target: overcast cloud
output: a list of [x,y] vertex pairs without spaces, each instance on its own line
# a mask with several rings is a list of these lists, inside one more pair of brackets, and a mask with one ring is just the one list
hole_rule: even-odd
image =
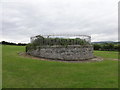
[[2,24],[0,27],[2,30],[2,38],[0,35],[0,40],[4,40],[14,42],[20,42],[25,43],[29,42],[29,38],[36,35],[41,34],[59,34],[57,33],[64,34],[62,33],[69,34],[83,34],[92,36],[92,41],[117,41],[118,39],[118,0],[20,0],[2,0],[1,2],[2,6],[0,8],[0,13],[2,16],[0,19],[1,22],[2,20]]

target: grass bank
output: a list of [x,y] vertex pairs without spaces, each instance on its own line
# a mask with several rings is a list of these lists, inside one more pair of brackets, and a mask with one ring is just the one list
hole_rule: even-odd
[[3,88],[117,88],[118,86],[118,61],[113,60],[109,60],[109,58],[117,59],[117,56],[118,52],[97,51],[94,52],[95,55],[100,57],[104,58],[104,60],[100,62],[79,63],[70,63],[51,61],[45,61],[37,60],[25,57],[20,56],[16,53],[20,52],[24,52],[25,51],[25,47],[23,46],[9,46],[5,45],[7,46],[3,46],[3,58],[2,56],[3,62],[2,66],[3,70]]

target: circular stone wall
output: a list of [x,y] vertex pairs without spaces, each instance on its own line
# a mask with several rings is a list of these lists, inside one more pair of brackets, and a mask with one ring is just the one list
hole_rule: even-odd
[[27,53],[28,54],[30,55],[39,57],[44,58],[52,59],[65,60],[83,60],[90,59],[94,57],[93,54],[93,46],[91,45],[70,45],[66,47],[62,46],[47,46],[37,47],[36,49],[28,50]]

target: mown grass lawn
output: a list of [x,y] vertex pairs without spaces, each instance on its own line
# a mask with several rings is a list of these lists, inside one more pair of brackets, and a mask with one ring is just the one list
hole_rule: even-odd
[[3,46],[3,53],[2,62],[3,62],[2,66],[3,70],[3,88],[118,88],[118,61],[113,60],[109,60],[109,58],[117,59],[118,58],[117,56],[118,52],[97,51],[94,52],[95,55],[104,58],[104,60],[100,62],[79,63],[69,63],[61,62],[49,61],[45,61],[37,60],[26,57],[19,56],[17,53],[19,52],[23,52],[25,51],[25,47],[21,46]]
[[2,45],[0,45],[0,89],[2,89]]

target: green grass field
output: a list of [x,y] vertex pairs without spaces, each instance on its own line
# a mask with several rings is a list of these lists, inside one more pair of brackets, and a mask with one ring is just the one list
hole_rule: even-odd
[[118,52],[97,51],[94,52],[95,56],[98,56],[104,58],[104,60],[100,62],[91,62],[85,63],[87,62],[81,63],[70,63],[51,61],[44,61],[32,59],[27,57],[19,56],[17,53],[26,51],[25,50],[25,47],[21,46],[3,46],[3,55],[2,59],[3,65],[2,63],[3,75],[3,79],[2,84],[3,88],[118,88],[118,61],[113,60],[109,60],[109,58],[116,59],[118,58]]
[[2,46],[0,44],[0,90],[2,87]]

